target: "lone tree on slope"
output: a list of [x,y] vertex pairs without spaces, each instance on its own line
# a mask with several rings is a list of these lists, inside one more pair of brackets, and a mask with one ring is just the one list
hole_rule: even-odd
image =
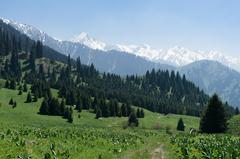
[[214,94],[210,99],[206,110],[203,112],[200,123],[200,131],[204,133],[221,133],[225,132],[227,128],[227,124],[226,113],[223,105],[217,94]]
[[180,118],[177,125],[177,130],[180,131],[184,131],[185,127],[184,123],[182,119],[183,118]]

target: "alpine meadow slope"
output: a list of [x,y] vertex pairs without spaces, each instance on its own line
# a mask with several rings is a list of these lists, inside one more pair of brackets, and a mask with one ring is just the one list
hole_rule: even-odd
[[[228,103],[236,107],[240,107],[240,100],[236,97],[240,96],[240,92],[238,89],[238,83],[240,83],[239,77],[240,59],[222,55],[223,54],[213,51],[208,52],[200,51],[195,51],[185,48],[177,46],[166,50],[160,49],[159,50],[153,49],[148,45],[124,45],[118,44],[110,45],[97,40],[84,32],[68,41],[60,40],[53,38],[46,33],[32,26],[26,24],[22,24],[15,21],[2,18],[3,22],[10,25],[27,36],[36,41],[39,40],[45,45],[61,53],[66,55],[70,54],[72,58],[80,57],[83,64],[90,65],[92,62],[99,71],[104,72],[114,73],[122,75],[130,75],[135,74],[142,75],[148,70],[154,69],[169,70],[177,70],[182,74],[187,73],[187,78],[193,82],[207,93],[211,95],[215,92],[221,96],[223,100],[228,101]],[[207,70],[203,67],[195,68],[195,62],[207,60],[206,65],[207,63],[208,70],[213,70],[213,78],[216,80],[210,79],[209,72],[203,73]],[[226,76],[222,76],[222,73],[218,72],[223,68]],[[210,63],[216,63],[213,61],[219,61],[218,65],[213,65]],[[198,79],[194,79],[197,75]],[[233,69],[238,70],[238,71],[231,70]],[[196,74],[201,73],[201,75]]]
[[[16,3],[10,0],[1,2],[0,11],[0,159],[36,159],[40,158],[49,159],[240,159],[240,63],[239,48],[236,44],[240,42],[238,36],[240,25],[240,11],[236,4],[228,2],[193,2],[183,3],[177,0],[169,2],[157,1],[101,1],[97,0],[87,1],[29,1]],[[1,18],[2,15],[11,19]]]

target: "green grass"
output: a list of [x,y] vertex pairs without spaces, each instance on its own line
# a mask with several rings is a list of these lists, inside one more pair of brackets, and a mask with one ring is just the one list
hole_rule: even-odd
[[239,136],[240,134],[240,115],[235,115],[237,116],[233,116],[228,122],[228,126],[229,128],[228,132],[232,134],[237,135]]
[[[18,95],[18,91],[1,88],[0,91],[0,153],[0,158],[15,158],[19,155],[22,156],[30,156],[33,158],[42,158],[48,153],[53,157],[65,158],[70,154],[70,158],[97,158],[100,156],[103,158],[152,158],[151,155],[153,150],[163,144],[164,156],[170,158],[174,158],[175,157],[172,144],[171,146],[169,139],[170,135],[165,132],[167,126],[174,134],[176,131],[176,127],[178,119],[181,117],[186,125],[186,129],[187,131],[190,127],[198,129],[199,118],[181,115],[164,115],[144,110],[146,118],[140,119],[140,124],[138,128],[131,128],[123,129],[123,126],[126,125],[128,119],[123,117],[116,117],[95,119],[95,114],[85,110],[80,113],[81,118],[78,118],[79,113],[74,110],[74,120],[72,124],[68,123],[66,120],[59,116],[55,116],[39,115],[38,112],[42,99],[39,99],[38,102],[28,103],[24,103],[27,97],[27,93],[23,93],[22,95]],[[11,98],[17,102],[17,107],[13,109],[8,103]],[[57,90],[52,90],[53,95],[57,97]],[[39,136],[39,134],[51,134],[46,137]],[[55,150],[50,149],[51,145],[55,145]],[[4,83],[4,81],[0,81],[0,85]],[[28,132],[27,135],[22,132]],[[55,157],[53,151],[56,151]],[[83,133],[85,137],[81,137]]]
[[196,134],[192,135],[188,134],[179,134],[171,137],[171,143],[176,146],[176,150],[178,153],[178,158],[184,158],[205,159],[210,158],[213,159],[236,159],[240,157],[240,138],[238,137],[233,136],[225,134]]

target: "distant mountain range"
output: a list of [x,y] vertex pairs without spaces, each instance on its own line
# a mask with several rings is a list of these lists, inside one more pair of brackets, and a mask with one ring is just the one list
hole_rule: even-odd
[[83,32],[80,34],[67,41],[59,40],[50,36],[46,33],[30,25],[19,23],[15,21],[1,18],[5,23],[9,24],[19,31],[27,35],[32,39],[37,40],[41,40],[43,43],[64,54],[69,54],[73,57],[80,56],[81,52],[79,52],[79,48],[83,48],[87,47],[94,50],[102,51],[106,53],[113,51],[117,51],[135,55],[143,58],[147,60],[152,62],[171,65],[177,67],[186,65],[196,61],[203,60],[210,60],[217,61],[227,66],[240,72],[240,58],[235,57],[227,56],[215,51],[203,52],[205,51],[194,51],[183,47],[177,46],[170,48],[166,50],[160,49],[155,49],[151,48],[148,44],[140,45],[135,45],[107,44],[103,42],[99,41],[94,38],[90,37],[87,33]]
[[50,36],[44,32],[32,26],[26,24],[22,24],[11,20],[2,19],[4,23],[6,23],[10,25],[19,31],[36,41],[39,40],[45,45],[50,47],[55,50],[66,55],[70,54],[72,58],[80,57],[82,62],[83,63],[89,65],[92,63],[101,71],[123,75],[132,74],[142,74],[149,70],[153,68],[165,70],[168,69],[174,69],[174,67],[163,63],[159,63],[150,61],[138,56],[124,52],[115,50],[103,51],[101,48],[104,44],[95,40],[87,35],[86,33],[82,33],[81,35],[76,37],[70,41],[65,41],[59,40]]
[[182,74],[186,74],[186,77],[191,80],[207,93],[211,94],[217,92],[224,99],[234,106],[240,106],[240,100],[237,98],[240,97],[240,58],[237,58],[226,56],[214,51],[207,52],[199,51],[194,51],[181,47],[175,47],[165,50],[161,49],[157,50],[152,48],[148,45],[122,45],[118,44],[110,45],[92,38],[88,34],[84,32],[68,41],[59,40],[50,36],[46,33],[30,25],[19,23],[15,21],[1,18],[3,22],[8,24],[29,37],[34,40],[41,40],[45,46],[46,45],[63,54],[69,54],[74,58],[80,57],[82,62],[88,65],[92,63],[101,71],[115,73],[122,75],[133,74],[143,74],[147,70],[151,70],[152,68],[159,69],[165,69],[178,71]]
[[220,94],[222,98],[232,105],[237,106],[239,106],[240,100],[239,96],[240,94],[240,74],[236,71],[227,67],[216,61],[203,60],[201,61],[194,62],[190,64],[177,69],[181,74],[185,74],[187,79],[191,80],[195,83],[206,92],[210,94],[216,93]]

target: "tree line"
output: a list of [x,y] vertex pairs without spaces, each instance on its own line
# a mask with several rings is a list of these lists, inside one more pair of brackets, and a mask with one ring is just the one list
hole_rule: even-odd
[[[122,105],[134,105],[145,108],[151,111],[166,114],[170,113],[179,114],[184,114],[198,116],[202,113],[203,107],[207,102],[209,98],[206,94],[192,83],[187,80],[177,72],[162,71],[153,69],[142,76],[130,75],[123,77],[114,74],[98,72],[93,65],[87,66],[82,64],[79,57],[76,61],[63,55],[60,56],[65,63],[61,65],[56,65],[56,61],[50,59],[56,59],[58,53],[53,51],[46,55],[48,48],[44,46],[38,41],[36,42],[5,26],[1,30],[0,39],[2,39],[0,47],[1,67],[0,76],[10,81],[10,87],[16,82],[23,81],[32,85],[31,90],[31,94],[35,98],[41,98],[46,94],[50,97],[50,88],[54,88],[59,90],[58,94],[60,98],[65,100],[66,105],[81,107],[84,109],[93,109],[96,114],[104,116],[120,116],[120,112],[124,117],[125,112],[121,110],[120,105],[116,107],[109,103],[122,103]],[[35,62],[44,59],[49,59],[49,65],[43,63]],[[227,106],[230,115],[234,111],[231,107]],[[94,106],[92,99],[97,99]]]

